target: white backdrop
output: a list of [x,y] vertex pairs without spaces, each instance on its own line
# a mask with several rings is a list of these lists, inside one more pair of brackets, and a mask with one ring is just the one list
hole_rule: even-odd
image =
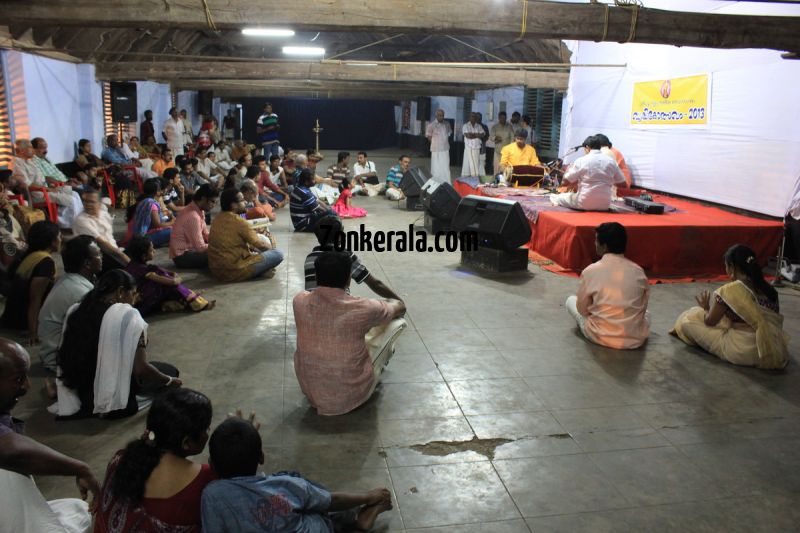
[[[784,215],[800,172],[800,61],[781,60],[779,52],[764,50],[718,50],[652,45],[580,42],[570,42],[573,63],[626,64],[621,68],[572,68],[562,119],[561,152],[582,142],[588,135],[603,131],[624,155],[633,172],[635,185],[742,208],[775,216]],[[711,73],[711,121],[708,129],[654,129],[630,128],[633,82],[663,79]],[[800,14],[800,7],[789,6],[793,13]]]

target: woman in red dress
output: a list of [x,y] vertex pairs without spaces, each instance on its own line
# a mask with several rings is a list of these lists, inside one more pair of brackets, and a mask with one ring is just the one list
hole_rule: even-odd
[[202,452],[207,442],[212,413],[211,402],[204,394],[180,387],[156,398],[148,413],[146,429],[141,438],[131,442],[114,456],[108,466],[96,513],[95,533],[201,533],[201,494],[206,485],[216,478],[208,465],[194,463],[186,458]]

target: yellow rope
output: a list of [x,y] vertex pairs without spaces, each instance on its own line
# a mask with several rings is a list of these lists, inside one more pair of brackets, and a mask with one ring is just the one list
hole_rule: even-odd
[[622,8],[631,10],[631,21],[628,39],[624,42],[629,43],[635,40],[639,9],[643,7],[641,0],[615,0],[615,5],[616,5]]
[[610,7],[607,3],[605,6],[604,21],[603,33],[600,41],[602,42],[606,40],[608,33],[609,23],[609,19]]
[[523,5],[521,25],[521,31],[519,39],[523,38],[526,32],[527,28],[528,4],[528,0],[522,0]]
[[208,5],[207,0],[202,0],[203,5],[206,17],[208,26],[212,31],[217,31],[215,24],[212,17],[211,11]]

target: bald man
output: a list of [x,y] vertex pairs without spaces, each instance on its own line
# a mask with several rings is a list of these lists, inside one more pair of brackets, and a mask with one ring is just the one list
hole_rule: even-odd
[[87,531],[91,525],[91,519],[86,502],[77,499],[45,500],[30,475],[43,475],[74,476],[83,499],[91,492],[94,499],[99,493],[100,487],[89,466],[85,463],[64,455],[23,435],[24,423],[11,416],[11,411],[31,387],[28,372],[30,368],[30,359],[26,350],[17,343],[0,337],[0,501],[2,505],[2,531],[27,532],[61,531],[68,532]]
[[430,143],[431,159],[431,175],[436,181],[449,183],[451,182],[449,149],[449,139],[452,134],[452,130],[449,123],[445,121],[445,115],[443,109],[437,109],[435,116],[435,121],[431,122],[426,128],[426,137]]

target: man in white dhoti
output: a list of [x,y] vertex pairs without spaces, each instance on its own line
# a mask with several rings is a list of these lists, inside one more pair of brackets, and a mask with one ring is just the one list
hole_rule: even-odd
[[483,169],[480,160],[480,152],[482,145],[482,139],[485,135],[483,127],[477,120],[477,113],[471,112],[469,121],[463,125],[462,130],[465,145],[462,169],[462,176],[479,176],[483,175]]
[[564,176],[564,182],[571,183],[577,182],[577,192],[568,192],[551,195],[550,200],[553,205],[588,211],[608,211],[611,206],[613,186],[625,184],[625,177],[619,168],[615,160],[601,152],[601,142],[596,136],[590,136],[584,141],[583,146],[586,155],[578,159],[570,165]]
[[76,499],[65,499],[46,501],[30,476],[35,475],[62,475],[75,476],[79,491],[85,500],[91,492],[94,499],[100,492],[99,483],[87,464],[64,455],[23,435],[24,423],[12,417],[11,412],[20,398],[25,395],[31,386],[28,376],[30,365],[29,355],[21,345],[7,339],[0,338],[0,517],[0,532],[31,533],[52,532],[81,533],[88,531],[92,525],[87,502]]
[[436,111],[436,120],[427,125],[426,132],[426,137],[430,141],[431,159],[431,175],[436,181],[450,183],[451,179],[450,168],[449,145],[449,141],[452,131],[449,123],[444,120],[444,111],[440,109]]
[[185,130],[184,121],[179,117],[177,109],[173,107],[169,112],[170,117],[165,122],[162,129],[162,136],[166,142],[168,148],[171,149],[174,155],[183,155],[184,151],[184,142]]

